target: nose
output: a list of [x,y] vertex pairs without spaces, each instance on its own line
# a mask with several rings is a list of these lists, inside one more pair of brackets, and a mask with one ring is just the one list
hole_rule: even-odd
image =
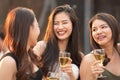
[[100,30],[99,28],[97,31],[97,34],[101,34],[102,32],[101,28]]
[[59,29],[62,29],[63,27],[62,23],[61,22],[58,26]]

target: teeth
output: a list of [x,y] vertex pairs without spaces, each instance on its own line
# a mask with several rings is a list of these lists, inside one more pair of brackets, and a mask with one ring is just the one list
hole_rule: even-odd
[[66,32],[58,32],[58,34],[64,34]]
[[104,36],[99,36],[98,39],[100,39],[100,40],[104,38]]

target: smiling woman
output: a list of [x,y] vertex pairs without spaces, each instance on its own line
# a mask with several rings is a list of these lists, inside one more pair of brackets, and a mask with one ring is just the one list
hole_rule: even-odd
[[[42,70],[45,78],[49,71],[58,72],[65,75],[60,76],[60,80],[79,80],[79,69],[80,65],[83,55],[80,50],[79,35],[79,31],[78,20],[76,15],[74,11],[70,6],[66,4],[66,5],[59,6],[54,9],[50,15],[47,28],[43,41],[39,41],[37,45],[34,47],[34,51],[35,51],[37,55],[41,56],[42,54],[42,60],[41,60],[43,64]],[[68,62],[70,62],[67,65],[61,68],[59,64],[59,53],[61,52],[70,52],[70,56],[71,55]]]
[[[68,39],[72,32],[72,23],[67,13],[63,12],[60,13],[55,16],[54,25],[54,30],[56,37],[57,35],[58,40],[63,41],[61,40]],[[60,18],[63,17],[65,18]]]
[[[90,36],[91,45],[93,49],[103,49],[105,50],[105,59],[103,65],[99,65],[100,61],[97,61],[95,58],[94,53],[93,55],[94,51],[94,50],[84,57],[82,62],[81,64],[80,75],[82,80],[120,80],[120,69],[119,71],[120,63],[120,54],[117,47],[117,43],[119,42],[119,31],[118,27],[120,27],[120,26],[117,20],[111,15],[107,13],[99,13],[97,14],[91,18],[89,22]],[[102,79],[98,78],[101,73],[104,76],[108,76],[103,78],[105,79]],[[104,59],[104,56],[102,56],[103,57]]]
[[93,38],[95,41],[96,42],[101,45],[105,44],[107,42],[111,41],[112,42],[111,38],[112,36],[112,32],[109,26],[105,21],[101,20],[97,19],[99,20],[96,19],[92,25],[92,34]]

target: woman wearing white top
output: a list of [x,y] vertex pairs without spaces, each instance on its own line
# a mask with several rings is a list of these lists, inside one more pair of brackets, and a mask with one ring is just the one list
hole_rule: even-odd
[[[79,34],[79,30],[78,21],[75,13],[73,9],[68,5],[63,5],[55,8],[52,12],[49,18],[49,20],[46,32],[43,41],[38,42],[36,46],[34,47],[34,51],[38,56],[41,60],[43,64],[43,66],[42,68],[44,76],[46,77],[47,73],[50,71],[54,71],[58,70],[59,63],[58,61],[59,55],[59,51],[66,51],[71,53],[70,62],[70,63],[66,65],[67,66],[61,68],[61,71],[65,73],[68,77],[70,79],[65,79],[68,80],[79,80],[79,69],[80,65],[83,55],[84,54],[80,52]],[[57,62],[57,66],[56,64]]]

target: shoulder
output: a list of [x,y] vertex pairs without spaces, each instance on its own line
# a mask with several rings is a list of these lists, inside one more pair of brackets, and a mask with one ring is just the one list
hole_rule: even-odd
[[82,62],[87,62],[85,63],[93,62],[95,59],[93,53],[92,55],[92,50],[91,52],[84,56]]
[[[84,56],[81,63],[80,68],[80,75],[82,80],[92,80],[92,78],[91,67],[93,63],[95,60],[94,56],[91,51],[90,53]],[[86,76],[86,74],[87,74],[87,75]]]
[[[17,68],[15,60],[10,56],[7,56],[3,58],[0,62],[0,70],[3,69],[1,70],[6,70],[7,68],[7,71],[13,71],[17,70]],[[8,70],[8,68],[9,68],[9,69]]]
[[[17,68],[15,60],[10,56],[7,56],[3,58],[2,59],[0,62],[0,80],[8,80],[8,79],[12,80],[17,71]],[[7,77],[6,78],[6,76],[7,76]]]

